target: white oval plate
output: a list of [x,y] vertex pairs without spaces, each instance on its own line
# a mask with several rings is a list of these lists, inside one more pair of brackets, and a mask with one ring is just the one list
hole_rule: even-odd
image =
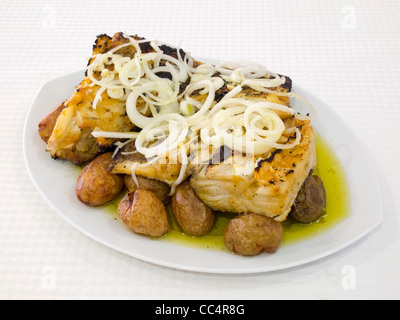
[[102,210],[85,206],[76,199],[74,190],[78,171],[69,162],[51,159],[50,155],[45,151],[45,145],[38,135],[38,123],[50,110],[72,95],[75,87],[83,79],[83,71],[79,71],[48,82],[41,88],[30,109],[25,122],[23,148],[27,168],[33,182],[40,193],[52,208],[69,223],[84,234],[108,247],[135,258],[156,264],[177,269],[199,272],[233,274],[267,272],[294,267],[320,259],[336,252],[354,243],[379,225],[382,219],[381,192],[374,168],[362,143],[347,124],[326,104],[301,88],[294,87],[294,91],[306,97],[317,109],[318,117],[313,123],[314,127],[331,148],[338,151],[337,156],[342,164],[349,183],[350,195],[350,214],[347,219],[313,238],[283,246],[274,255],[264,254],[249,258],[239,256],[223,251],[195,248],[165,241],[158,241],[134,234],[108,213]]

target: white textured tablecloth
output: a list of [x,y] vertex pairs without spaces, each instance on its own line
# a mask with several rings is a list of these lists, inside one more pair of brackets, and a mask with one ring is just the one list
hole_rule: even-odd
[[[0,129],[2,144],[0,162],[0,298],[5,299],[294,299],[302,298],[311,299],[400,299],[400,242],[399,238],[400,172],[398,163],[400,155],[400,108],[398,100],[400,77],[399,51],[400,47],[400,2],[395,0],[283,1],[230,0],[208,1],[169,0],[123,1],[19,1],[1,0],[0,5],[0,33],[1,37],[0,62]],[[196,57],[208,57],[225,60],[239,58],[264,63],[271,70],[290,76],[293,81],[327,102],[350,124],[369,149],[376,163],[382,182],[384,201],[384,220],[381,227],[349,248],[316,262],[287,270],[255,275],[213,275],[179,271],[143,262],[111,250],[80,233],[59,217],[43,200],[32,183],[25,168],[22,152],[22,135],[25,117],[36,94],[44,82],[85,67],[95,36],[101,33],[112,34],[120,31],[181,45]],[[355,279],[349,287],[345,280],[348,265],[353,268]],[[49,273],[54,277],[48,282]]]

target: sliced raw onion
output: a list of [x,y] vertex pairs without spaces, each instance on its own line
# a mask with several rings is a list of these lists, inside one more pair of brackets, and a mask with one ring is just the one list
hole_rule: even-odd
[[[295,147],[301,140],[300,130],[295,127],[287,128],[278,114],[284,112],[302,120],[312,120],[315,116],[315,109],[304,98],[293,92],[284,92],[276,89],[285,83],[285,78],[269,71],[263,65],[239,61],[233,62],[224,62],[216,66],[203,63],[194,68],[194,60],[187,52],[183,58],[179,47],[175,48],[177,52],[177,58],[164,54],[158,41],[138,40],[124,34],[129,41],[104,53],[95,55],[87,69],[90,86],[97,90],[93,103],[93,108],[102,103],[102,99],[106,95],[111,99],[125,100],[127,117],[141,132],[107,132],[96,129],[91,133],[95,137],[114,138],[128,141],[117,144],[116,152],[128,142],[135,141],[136,151],[145,156],[148,161],[144,165],[151,165],[166,159],[168,155],[176,154],[181,165],[180,175],[172,186],[171,194],[185,177],[192,148],[198,148],[199,144],[191,143],[198,138],[204,148],[218,148],[225,145],[233,150],[250,155],[263,155],[273,148],[287,149]],[[311,110],[311,115],[300,115],[292,108],[267,101],[250,100],[246,97],[236,98],[244,87],[249,87],[256,91],[298,99]],[[225,86],[232,89],[216,104],[216,91]],[[135,49],[134,55],[129,57],[119,54],[120,50],[130,46]],[[154,51],[145,53],[140,50],[140,43],[148,42]],[[295,134],[296,138],[289,143],[285,140],[288,134]],[[135,165],[131,171],[134,176]]]

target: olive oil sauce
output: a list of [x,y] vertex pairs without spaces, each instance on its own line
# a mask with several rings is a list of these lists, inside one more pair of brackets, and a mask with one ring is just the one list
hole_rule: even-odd
[[[306,224],[298,223],[292,220],[289,215],[287,220],[283,222],[284,233],[281,246],[289,245],[295,242],[301,241],[317,235],[322,232],[330,232],[328,230],[347,217],[349,213],[349,191],[343,169],[338,159],[325,141],[320,136],[316,134],[317,146],[317,166],[313,173],[319,176],[324,184],[327,200],[327,204],[325,214],[318,220],[312,223]],[[170,224],[170,229],[168,233],[162,237],[157,239],[161,241],[167,241],[179,244],[200,248],[229,251],[224,244],[224,230],[230,219],[237,215],[233,213],[225,213],[217,212],[214,226],[208,235],[200,237],[189,236],[183,233],[175,221],[172,214],[171,207],[166,207]],[[118,197],[108,204],[101,207],[112,215],[116,220],[120,220],[117,212],[118,204],[127,191],[123,191]]]

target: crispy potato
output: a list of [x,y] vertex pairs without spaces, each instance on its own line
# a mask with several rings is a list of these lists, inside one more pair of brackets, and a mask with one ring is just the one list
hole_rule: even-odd
[[318,176],[314,175],[308,178],[303,185],[298,194],[293,205],[290,215],[295,221],[302,223],[309,223],[313,222],[317,220],[325,214],[326,202],[326,195],[324,186],[322,180]]
[[224,235],[224,239],[225,245],[233,252],[245,256],[252,256],[260,254],[263,251],[269,253],[274,253],[278,248],[281,243],[283,235],[283,228],[280,222],[275,221],[271,218],[251,213],[249,214],[242,214],[232,219],[225,228]]
[[190,185],[189,181],[186,181],[178,186],[171,202],[173,215],[177,223],[185,234],[195,236],[202,236],[207,234],[212,229],[215,219],[215,213],[199,199]]
[[166,210],[163,204],[154,193],[146,190],[137,190],[133,192],[128,192],[124,198],[119,202],[118,211],[120,217],[130,231],[154,237],[160,237],[169,231],[169,224]]
[[170,203],[170,198],[169,194],[171,189],[170,189],[169,185],[163,182],[157,180],[151,179],[138,175],[137,178],[139,186],[137,186],[131,175],[125,175],[124,178],[125,185],[129,191],[133,192],[139,189],[141,190],[145,190],[153,192],[162,202],[166,205]]
[[81,171],[76,184],[75,193],[79,200],[84,203],[91,206],[97,206],[105,204],[113,199],[121,192],[124,187],[124,178],[120,175],[112,174],[109,170],[109,166],[112,159],[112,153],[111,152],[100,155],[93,160]]
[[43,141],[47,143],[47,142],[51,135],[56,124],[58,118],[61,112],[66,108],[66,104],[65,101],[62,103],[57,107],[50,111],[50,113],[45,116],[40,122],[38,125],[38,132]]

